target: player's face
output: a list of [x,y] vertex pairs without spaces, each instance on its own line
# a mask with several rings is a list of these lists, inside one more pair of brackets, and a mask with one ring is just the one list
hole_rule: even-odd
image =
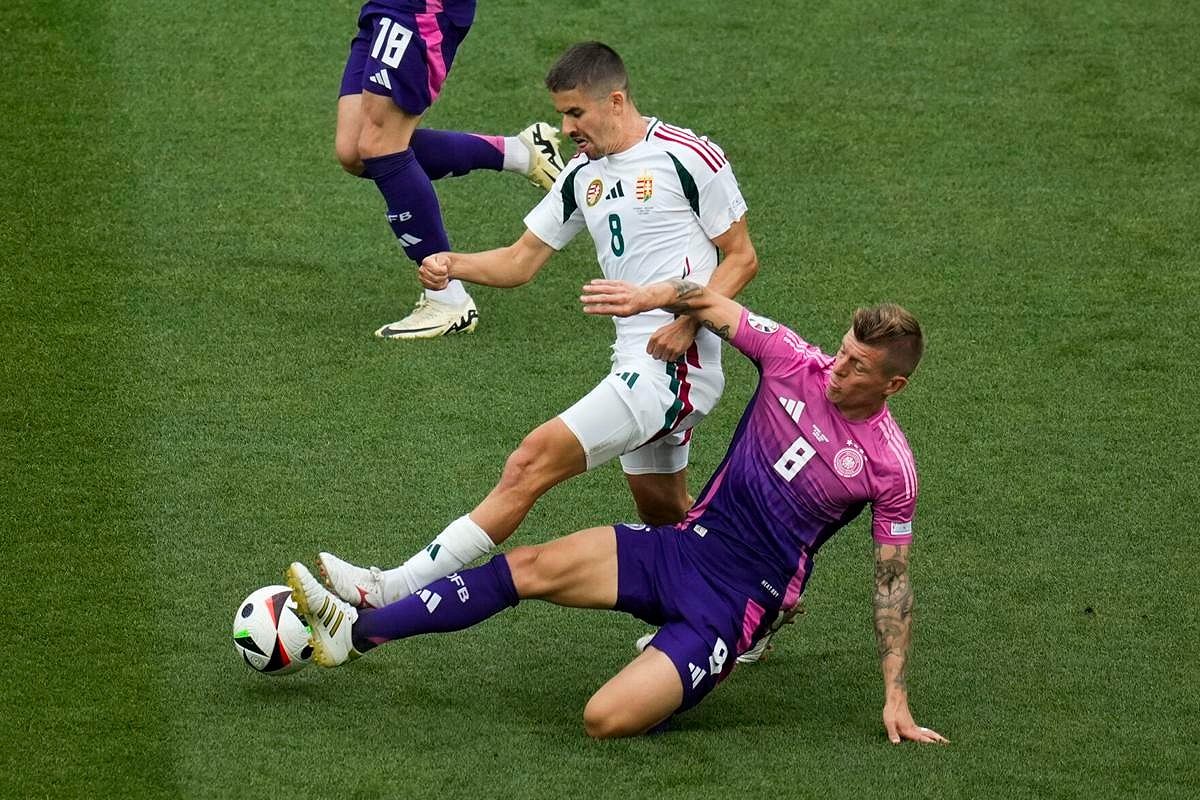
[[572,139],[579,150],[593,160],[603,157],[613,152],[620,145],[621,129],[618,105],[614,100],[614,95],[624,96],[615,91],[602,97],[596,97],[577,87],[566,91],[551,93],[555,108],[562,116],[562,133]]
[[826,396],[848,419],[861,419],[871,416],[881,408],[886,398],[904,386],[907,381],[904,377],[891,374],[886,366],[886,352],[883,348],[866,345],[858,341],[851,328],[844,336],[831,370],[830,381],[826,389]]

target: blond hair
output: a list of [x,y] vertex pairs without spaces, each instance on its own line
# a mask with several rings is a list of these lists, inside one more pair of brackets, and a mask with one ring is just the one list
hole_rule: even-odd
[[914,316],[900,305],[884,303],[867,308],[859,308],[854,312],[852,328],[856,339],[863,344],[884,349],[886,353],[885,366],[891,374],[908,377],[915,369],[923,354],[923,335],[919,324]]

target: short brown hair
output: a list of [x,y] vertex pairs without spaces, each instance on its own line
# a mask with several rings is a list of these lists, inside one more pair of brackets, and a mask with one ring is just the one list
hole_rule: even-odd
[[547,89],[552,92],[560,92],[578,88],[591,95],[604,95],[612,91],[620,90],[629,95],[629,84],[627,71],[621,58],[612,48],[598,41],[591,41],[575,44],[562,54],[547,74],[545,81]]
[[885,303],[867,308],[859,308],[854,312],[852,329],[857,340],[866,345],[883,348],[887,353],[885,364],[890,373],[908,377],[915,369],[923,354],[923,336],[919,323],[913,315],[901,306],[890,303]]

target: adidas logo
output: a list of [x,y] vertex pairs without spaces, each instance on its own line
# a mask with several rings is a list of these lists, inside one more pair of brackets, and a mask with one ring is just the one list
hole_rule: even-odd
[[340,627],[345,615],[329,597],[326,597],[320,610],[317,615],[318,617],[328,630],[330,636],[336,635],[337,631]]
[[442,596],[427,589],[423,589],[417,594],[431,615],[441,602]]
[[398,240],[402,243],[402,247],[409,248],[424,241],[420,238],[406,233],[399,235]]
[[795,423],[799,423],[800,416],[805,407],[805,402],[782,397],[777,397],[780,403]]
[[605,195],[605,199],[616,199],[625,196],[621,182],[619,179],[615,186]]
[[392,87],[387,69],[383,69],[369,77],[370,81],[386,88],[390,91]]
[[432,543],[425,549],[431,560],[436,560],[437,555],[441,548],[441,544],[436,543]]
[[697,666],[689,661],[688,666],[691,676],[693,690],[697,687],[707,674],[706,670]]

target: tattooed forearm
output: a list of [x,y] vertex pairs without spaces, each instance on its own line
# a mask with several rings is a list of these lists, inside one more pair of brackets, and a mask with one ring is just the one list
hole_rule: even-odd
[[727,340],[730,338],[730,326],[726,324],[719,327],[710,321],[703,321],[703,326],[714,333],[722,339]]
[[905,673],[911,640],[912,617],[914,601],[908,570],[908,547],[877,544],[875,546],[875,576],[874,617],[877,648],[885,681],[889,688],[907,690]]
[[704,287],[693,282],[681,279],[673,279],[668,281],[674,292],[673,296],[670,302],[662,307],[666,310],[676,314],[684,313],[694,307],[690,301],[703,294]]

